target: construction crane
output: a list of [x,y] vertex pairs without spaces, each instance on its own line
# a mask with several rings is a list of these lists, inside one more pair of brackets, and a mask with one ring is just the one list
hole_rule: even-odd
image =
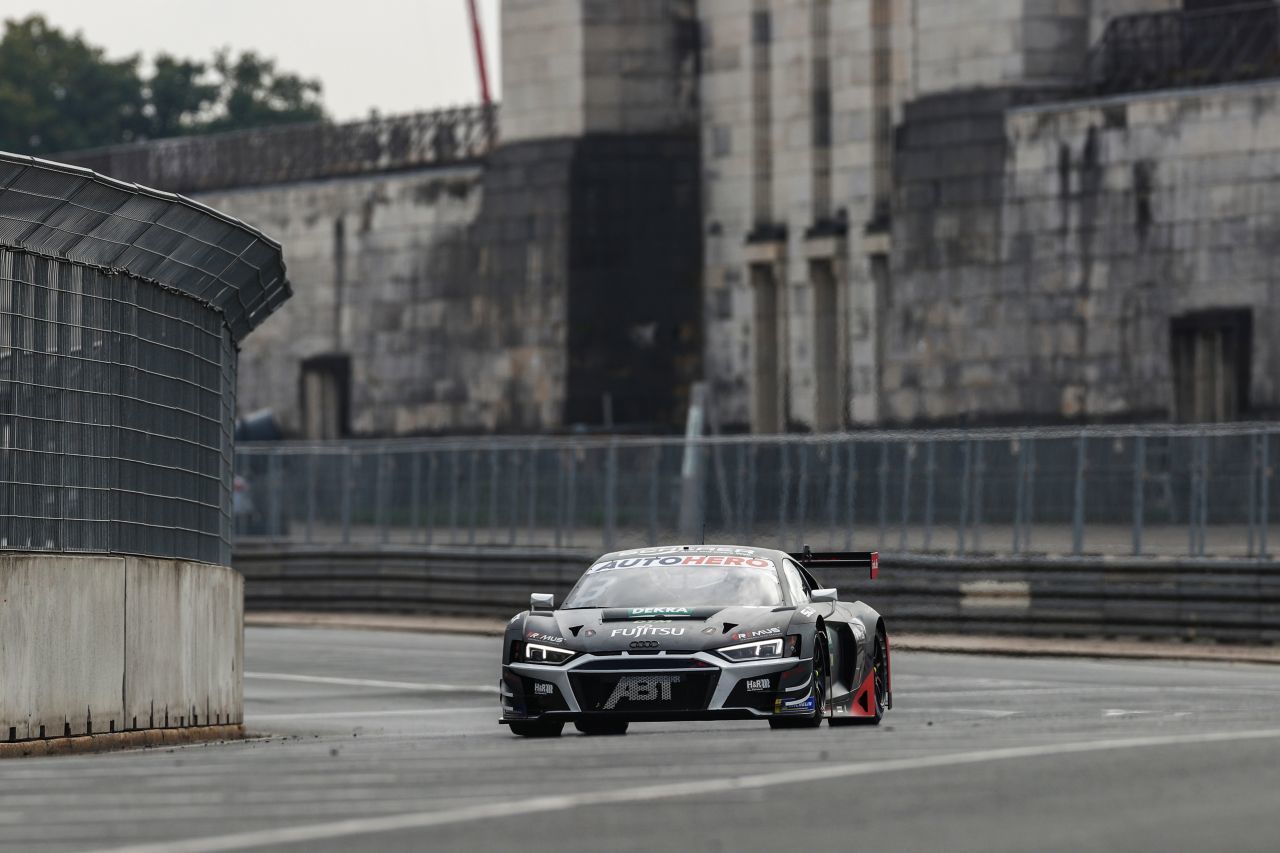
[[491,98],[484,45],[483,33],[477,9],[477,0],[467,0],[472,29],[473,41],[478,73],[482,103],[487,107],[491,105]]

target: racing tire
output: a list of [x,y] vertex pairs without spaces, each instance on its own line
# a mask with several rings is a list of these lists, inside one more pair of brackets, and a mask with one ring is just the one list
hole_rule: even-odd
[[876,712],[874,716],[849,718],[849,722],[856,725],[872,726],[879,725],[888,707],[887,641],[883,633],[877,632],[876,637],[873,664],[875,700]]
[[510,721],[509,726],[513,734],[523,737],[536,738],[542,738],[557,737],[561,735],[564,723],[557,721]]
[[827,717],[827,708],[829,704],[828,687],[829,659],[824,642],[820,639],[814,655],[815,667],[813,675],[814,683],[814,692],[819,698],[811,715],[802,717],[773,717],[769,719],[770,727],[775,730],[784,729],[818,728]]
[[624,735],[628,728],[628,722],[615,720],[591,721],[580,720],[574,723],[576,729],[584,735],[593,736]]

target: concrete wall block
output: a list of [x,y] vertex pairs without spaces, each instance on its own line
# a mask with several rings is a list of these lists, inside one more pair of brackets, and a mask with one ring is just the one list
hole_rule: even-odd
[[243,630],[243,578],[231,568],[177,561],[129,558],[127,569],[124,684],[127,720],[132,727],[135,717],[138,727],[210,724],[216,720],[242,722]]
[[115,557],[52,554],[32,555],[0,554],[0,740],[8,739],[11,728],[18,739],[39,738],[43,726],[45,736],[80,735],[122,729],[124,714],[121,686],[125,649],[125,560]]

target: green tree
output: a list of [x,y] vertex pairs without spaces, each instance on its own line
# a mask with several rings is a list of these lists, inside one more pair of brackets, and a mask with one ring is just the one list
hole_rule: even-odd
[[275,61],[248,50],[235,56],[224,48],[208,63],[159,54],[147,76],[141,75],[139,55],[113,60],[78,34],[68,36],[37,14],[22,20],[7,20],[0,42],[0,149],[40,155],[169,136],[240,129],[325,118],[319,82],[277,69]]
[[215,114],[204,127],[211,131],[235,130],[266,125],[319,120],[326,117],[320,99],[322,88],[320,82],[277,70],[274,60],[262,57],[251,51],[243,52],[234,59],[226,48],[216,54],[213,67],[218,77],[219,97]]
[[131,141],[146,134],[145,100],[138,72],[138,56],[108,61],[102,49],[87,44],[79,34],[69,37],[37,15],[21,20],[6,20],[4,36],[0,41],[0,149],[39,154]]
[[167,54],[160,54],[155,59],[152,73],[146,84],[148,129],[146,134],[152,138],[170,137],[200,130],[202,120],[218,99],[219,88],[216,84],[204,81],[208,69],[204,63],[178,59]]

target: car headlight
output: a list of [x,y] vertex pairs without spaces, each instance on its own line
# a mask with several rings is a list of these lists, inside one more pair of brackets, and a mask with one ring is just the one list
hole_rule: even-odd
[[521,644],[516,657],[523,662],[554,665],[562,664],[573,658],[577,653],[552,646],[529,642]]
[[782,657],[783,643],[782,637],[767,640],[748,643],[726,647],[718,650],[720,655],[734,662],[741,662]]

